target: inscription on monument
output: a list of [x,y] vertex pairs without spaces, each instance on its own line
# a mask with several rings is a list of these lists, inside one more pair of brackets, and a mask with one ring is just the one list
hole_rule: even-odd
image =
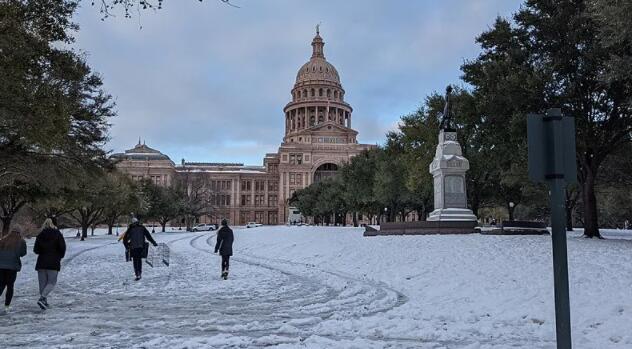
[[456,141],[456,133],[454,133],[448,132],[450,133],[445,133],[444,136],[446,141]]
[[462,166],[462,161],[460,160],[450,160],[447,162],[447,166],[449,167],[453,167],[457,168]]
[[444,193],[445,207],[466,208],[466,201],[464,183],[463,177],[459,176],[445,176],[445,189]]

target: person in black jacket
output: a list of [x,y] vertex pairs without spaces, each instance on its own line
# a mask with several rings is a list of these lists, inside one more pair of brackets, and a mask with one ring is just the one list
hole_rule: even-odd
[[147,258],[146,240],[149,240],[154,246],[158,246],[156,242],[145,227],[139,222],[137,218],[132,218],[132,223],[124,234],[123,243],[130,252],[129,253],[133,261],[134,271],[136,276],[135,280],[137,281],[141,279],[142,269],[142,258]]
[[217,234],[217,240],[215,248],[215,253],[219,253],[222,258],[222,262],[221,266],[222,270],[221,277],[225,280],[227,279],[229,270],[229,260],[233,253],[232,248],[233,243],[234,239],[233,231],[228,227],[228,223],[226,219],[221,220],[221,227]]
[[43,310],[50,308],[47,298],[54,288],[57,282],[58,272],[60,271],[61,261],[65,256],[66,248],[64,237],[54,224],[52,220],[48,217],[43,224],[43,229],[37,237],[34,246],[34,253],[38,255],[35,269],[38,271],[39,288],[40,292],[40,298],[37,303],[39,307]]
[[20,258],[26,255],[27,251],[27,246],[18,229],[14,228],[8,235],[0,239],[0,296],[6,287],[5,304],[4,312],[8,313],[14,291],[14,284],[16,280],[17,274],[21,269],[22,264]]

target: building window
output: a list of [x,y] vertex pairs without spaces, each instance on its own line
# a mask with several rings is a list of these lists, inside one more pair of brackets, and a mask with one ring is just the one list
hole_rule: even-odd
[[240,224],[245,225],[250,220],[250,216],[249,212],[240,212]]
[[264,218],[264,212],[260,211],[256,211],[255,214],[255,222],[260,223],[262,223]]
[[251,181],[249,180],[243,180],[241,183],[241,190],[244,191],[251,191]]
[[290,154],[290,164],[302,164],[302,154],[298,153],[299,154]]
[[268,213],[268,224],[273,225],[277,224],[278,223],[277,220],[278,213],[276,212],[271,211],[269,212]]
[[311,89],[311,96],[314,97],[315,95],[315,89]]
[[279,182],[277,181],[270,181],[268,184],[269,193],[270,192],[277,192],[279,189]]
[[255,206],[264,206],[265,204],[265,196],[263,195],[255,195]]
[[290,173],[290,180],[289,178],[290,183],[288,184],[293,185],[302,185],[302,174],[300,173]]
[[256,181],[255,182],[255,191],[265,191],[265,181],[258,180]]
[[268,206],[272,206],[272,207],[277,205],[277,195],[269,195],[268,198]]
[[247,206],[251,205],[251,196],[249,195],[242,195],[241,198],[241,205],[243,206]]

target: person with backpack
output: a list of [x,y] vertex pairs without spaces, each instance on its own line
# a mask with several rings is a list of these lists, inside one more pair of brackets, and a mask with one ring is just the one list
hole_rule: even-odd
[[38,255],[35,269],[37,270],[38,274],[40,297],[37,303],[39,307],[43,310],[50,308],[47,298],[54,288],[57,282],[58,274],[61,268],[61,261],[64,257],[66,252],[66,246],[64,238],[62,234],[53,223],[52,219],[47,218],[43,225],[43,229],[36,238],[34,249],[34,253]]
[[9,311],[14,292],[14,284],[17,278],[17,274],[21,269],[21,262],[20,258],[26,255],[27,251],[26,241],[22,238],[21,233],[17,228],[13,228],[7,235],[0,240],[0,296],[6,288],[4,313],[8,313]]
[[229,271],[229,261],[231,257],[233,252],[232,247],[234,239],[233,231],[228,227],[228,223],[226,219],[221,220],[221,227],[217,234],[217,241],[215,247],[215,253],[219,253],[222,258],[221,268],[222,270],[221,277],[225,280],[227,279]]
[[148,246],[147,240],[152,243],[153,246],[157,246],[156,242],[150,234],[146,227],[142,225],[137,218],[132,218],[132,222],[124,234],[122,239],[124,245],[129,251],[129,255],[132,260],[135,274],[135,281],[140,281],[142,274],[142,258],[147,258]]

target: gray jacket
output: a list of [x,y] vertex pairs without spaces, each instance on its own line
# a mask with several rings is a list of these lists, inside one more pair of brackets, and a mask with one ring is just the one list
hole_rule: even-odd
[[0,269],[6,269],[11,270],[20,271],[22,266],[20,258],[26,255],[27,249],[26,243],[23,239],[15,248],[11,249],[4,250],[0,249]]

